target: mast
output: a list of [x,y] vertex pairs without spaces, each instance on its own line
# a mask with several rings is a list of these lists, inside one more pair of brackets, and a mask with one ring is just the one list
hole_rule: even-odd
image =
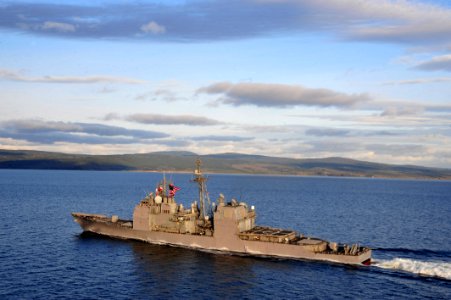
[[167,192],[166,183],[167,185],[166,180],[166,176],[164,171],[163,176],[164,174],[163,179],[163,202],[166,202],[164,201],[168,202]]
[[205,201],[206,185],[207,177],[204,177],[201,171],[201,160],[197,158],[196,163],[196,168],[194,172],[194,177],[193,181],[197,182],[198,184],[199,192],[200,212],[200,217],[203,221],[205,218]]

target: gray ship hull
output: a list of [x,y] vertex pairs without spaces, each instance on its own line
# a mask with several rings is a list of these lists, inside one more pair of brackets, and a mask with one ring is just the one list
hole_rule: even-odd
[[132,221],[122,220],[113,221],[105,216],[80,213],[72,213],[75,221],[81,226],[84,231],[115,238],[136,240],[154,244],[167,245],[187,248],[210,252],[218,252],[238,255],[272,257],[295,259],[301,259],[333,262],[342,264],[363,265],[369,265],[371,261],[371,250],[367,248],[355,255],[347,255],[340,253],[331,253],[326,251],[316,252],[308,245],[292,244],[273,242],[246,240],[241,239],[238,234],[234,234],[220,237],[194,234],[185,234],[160,231],[139,230],[133,228]]

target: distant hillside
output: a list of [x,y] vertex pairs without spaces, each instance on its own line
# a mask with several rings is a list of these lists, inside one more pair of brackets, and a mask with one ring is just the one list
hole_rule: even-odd
[[204,164],[204,171],[214,173],[268,174],[293,175],[324,176],[378,177],[393,178],[416,178],[439,179],[451,179],[451,170],[407,165],[393,165],[374,163],[343,158],[335,157],[320,159],[295,159],[233,153],[199,155],[189,152],[179,152],[175,151],[140,154],[108,155],[82,155],[35,151],[24,151],[0,150],[0,168],[7,169],[54,169],[77,170],[130,170],[180,172],[192,172],[196,158],[200,157]]

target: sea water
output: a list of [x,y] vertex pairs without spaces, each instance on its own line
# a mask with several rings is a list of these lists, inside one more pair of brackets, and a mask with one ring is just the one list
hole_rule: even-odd
[[[388,298],[451,299],[451,181],[442,181],[238,175],[209,175],[208,190],[212,202],[223,192],[229,202],[232,198],[256,206],[257,224],[296,230],[301,233],[348,244],[357,243],[373,248],[374,265],[358,267],[307,261],[229,256],[131,241],[117,240],[84,234],[69,214],[74,211],[94,213],[117,214],[122,218],[131,218],[134,206],[148,193],[155,190],[155,185],[164,175],[155,173],[74,171],[0,170],[0,299],[50,299],[73,298],[87,299],[214,298],[314,298],[325,299],[338,298],[383,299]],[[165,174],[181,189],[175,198],[186,207],[196,199],[197,191],[188,174]]]

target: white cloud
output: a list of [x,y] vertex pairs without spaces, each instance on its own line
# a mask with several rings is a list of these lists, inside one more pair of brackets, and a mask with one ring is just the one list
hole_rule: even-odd
[[41,27],[42,29],[47,30],[53,30],[61,32],[74,32],[76,31],[76,27],[74,25],[66,23],[56,22],[46,21]]
[[80,84],[103,83],[112,83],[135,84],[143,84],[147,81],[137,79],[124,77],[102,76],[91,76],[85,77],[67,76],[69,77],[61,76],[50,76],[32,77],[24,75],[14,71],[4,69],[0,69],[0,79],[15,81],[24,82],[47,83],[69,83]]
[[446,55],[438,56],[437,56],[427,61],[422,62],[415,66],[416,70],[417,69],[428,71],[451,71],[451,54]]
[[309,136],[323,137],[338,136],[346,136],[350,134],[350,130],[345,129],[331,128],[310,128],[305,131],[305,134]]
[[141,31],[146,32],[144,33],[158,34],[162,34],[166,32],[166,30],[165,26],[160,25],[157,23],[153,21],[143,25],[140,27]]
[[83,144],[120,144],[149,143],[150,140],[165,138],[170,136],[165,133],[155,131],[134,129],[130,129],[122,127],[93,123],[80,123],[53,121],[47,121],[32,119],[23,119],[21,120],[12,120],[0,122],[0,138],[11,138],[17,140],[23,140],[43,144],[53,144],[59,142],[65,142]]
[[364,102],[370,100],[369,96],[364,94],[354,94],[350,95],[326,89],[308,88],[298,85],[273,84],[265,83],[239,83],[235,84],[228,82],[220,82],[198,89],[197,93],[214,94],[223,95],[216,101],[237,106],[244,105],[253,105],[261,107],[291,107],[300,105],[326,107],[332,106],[339,107],[349,107],[359,102]]
[[167,102],[173,102],[181,100],[187,100],[186,98],[182,97],[181,97],[175,92],[170,88],[159,88],[154,91],[137,94],[134,99],[140,101],[155,101],[159,100]]
[[402,107],[390,106],[385,109],[381,114],[381,116],[387,117],[404,116],[408,116],[417,115],[423,112],[425,108],[418,106]]
[[442,83],[451,82],[451,77],[441,77],[437,78],[422,78],[406,80],[400,80],[388,81],[381,83],[384,85],[406,85],[435,83]]
[[208,141],[227,142],[245,142],[250,141],[254,139],[254,137],[233,136],[223,135],[209,135],[207,136],[202,136],[192,137],[192,140],[197,141]]
[[119,114],[111,112],[111,113],[106,114],[102,119],[102,120],[107,121],[116,120],[122,118],[119,115]]
[[[208,126],[222,124],[219,121],[212,119],[200,116],[188,115],[173,115],[151,114],[140,113],[138,114],[132,114],[125,117],[124,119],[128,121],[133,122],[145,124],[173,125],[178,125],[201,126]],[[111,114],[106,115],[110,116]]]
[[366,145],[366,149],[378,154],[388,155],[395,156],[406,156],[419,157],[427,155],[428,147],[420,144],[409,144],[411,143],[403,144],[395,143],[393,144],[372,144]]
[[[380,0],[376,1],[358,0],[318,0],[314,1],[309,1],[307,5],[312,6],[316,11],[321,12],[326,16],[331,17],[331,21],[335,26],[339,25],[338,21],[342,21],[344,25],[342,29],[344,34],[353,39],[375,40],[414,43],[419,41],[432,42],[449,41],[451,36],[451,10],[441,6],[414,1],[398,0]],[[307,1],[295,1],[305,4]]]

